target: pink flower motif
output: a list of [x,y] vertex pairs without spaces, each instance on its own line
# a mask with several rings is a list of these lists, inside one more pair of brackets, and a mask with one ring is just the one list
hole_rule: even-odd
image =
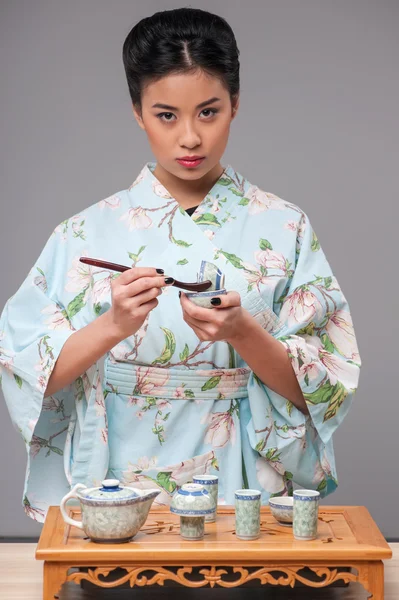
[[310,290],[305,287],[298,287],[291,295],[287,297],[283,304],[279,317],[281,321],[286,322],[290,325],[310,323],[314,319],[317,321],[323,316],[323,310],[321,304],[315,295]]
[[224,447],[229,441],[234,446],[236,435],[234,419],[229,412],[222,412],[218,413],[212,413],[208,415],[206,420],[209,424],[204,442],[213,446],[214,447]]
[[129,209],[120,219],[121,221],[123,220],[127,221],[129,231],[136,229],[147,229],[151,227],[153,223],[151,219],[147,214],[144,208],[138,207]]
[[104,402],[104,397],[101,382],[98,382],[96,388],[95,400],[96,410],[96,416],[99,417],[105,417],[106,413],[105,403]]
[[210,467],[212,460],[214,457],[214,452],[212,451],[204,455],[199,455],[181,462],[181,463],[167,467],[163,470],[167,472],[171,470],[171,477],[176,483],[179,486],[191,480],[194,475],[207,473]]
[[142,420],[142,419],[144,415],[144,411],[137,411],[136,413],[136,417],[140,420]]
[[268,249],[266,250],[262,250],[255,252],[255,261],[267,269],[281,270],[286,274],[286,261],[283,255],[274,251]]
[[177,387],[173,395],[176,398],[185,398],[184,388],[180,386],[181,387]]
[[43,394],[45,393],[47,386],[47,379],[45,376],[41,375],[37,378],[36,388]]
[[110,275],[96,281],[93,286],[92,291],[92,299],[94,305],[100,302],[105,298],[111,293],[111,288],[112,276]]
[[296,232],[298,228],[298,223],[294,221],[289,221],[284,224],[284,229],[290,230]]
[[47,292],[47,284],[46,277],[43,275],[39,275],[34,278],[34,284],[45,293]]
[[215,198],[210,198],[211,202],[212,202],[212,206],[210,210],[211,213],[214,214],[220,211],[219,200]]
[[272,194],[264,192],[257,187],[252,185],[248,190],[245,196],[249,201],[248,208],[248,213],[251,215],[255,215],[270,209],[283,210],[284,208],[284,203],[276,196]]
[[36,419],[31,419],[28,421],[28,425],[29,429],[33,432],[35,428],[38,421],[37,417]]
[[146,457],[148,456],[143,456],[138,459],[136,464],[133,465],[129,465],[132,471],[142,471],[151,469],[155,467],[157,463],[157,457],[155,456],[151,458]]
[[257,479],[263,489],[272,494],[280,492],[284,489],[285,485],[282,475],[276,471],[266,459],[262,457],[258,457],[256,460],[256,471]]
[[242,261],[242,265],[244,268],[243,275],[250,285],[256,285],[259,289],[259,285],[267,285],[269,286],[274,284],[272,279],[262,274],[260,270],[255,267],[255,266],[248,262]]
[[38,436],[33,435],[30,444],[30,454],[32,458],[35,458],[39,453],[42,447],[40,438],[36,437]]
[[[72,268],[68,272],[69,280],[65,286],[65,290],[70,292],[77,293],[82,292],[85,288],[89,288],[91,285],[93,280],[93,276],[92,267],[83,263],[79,262],[80,255],[74,258],[72,262]],[[87,256],[87,252],[82,252],[81,255],[83,256]]]
[[152,186],[153,192],[158,196],[165,199],[172,199],[172,197],[166,188],[158,181],[153,181]]
[[73,330],[71,324],[63,313],[61,308],[58,305],[52,304],[41,310],[41,313],[44,314],[49,315],[49,318],[46,320],[44,322],[48,329],[53,330]]
[[208,229],[203,232],[206,237],[210,240],[213,240],[214,236],[215,236],[215,232]]
[[108,430],[106,428],[102,428],[101,431],[101,441],[105,444],[107,444],[108,440]]
[[152,367],[137,367],[137,378],[136,385],[137,393],[144,395],[158,395],[153,393],[154,391],[159,394],[164,392],[163,386],[166,384],[170,376],[167,369]]
[[118,209],[121,203],[120,199],[116,194],[104,199],[99,202],[99,207],[102,211],[106,206],[112,210]]
[[167,410],[171,408],[171,403],[165,399],[159,399],[156,401],[156,405],[159,411]]
[[128,405],[131,406],[137,406],[141,408],[144,404],[144,398],[136,397],[131,396],[130,398],[129,396]]
[[326,326],[326,330],[331,340],[336,347],[339,353],[344,357],[358,362],[360,358],[355,337],[351,315],[348,311],[343,310],[339,310],[334,312]]
[[357,366],[347,362],[340,357],[326,350],[319,338],[307,336],[307,343],[308,347],[313,346],[318,353],[318,358],[327,370],[329,379],[332,385],[334,385],[339,381],[343,384],[346,389],[354,389],[357,387],[359,376],[359,369]]
[[140,173],[134,181],[129,188],[129,191],[134,187],[140,183],[148,176],[149,172],[147,168],[148,167],[144,167]]

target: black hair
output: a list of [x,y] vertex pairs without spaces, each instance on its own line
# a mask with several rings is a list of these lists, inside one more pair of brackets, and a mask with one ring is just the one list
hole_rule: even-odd
[[152,81],[156,81],[169,74],[193,72],[201,70],[208,74],[218,77],[230,94],[231,100],[239,94],[239,52],[233,30],[224,18],[203,10],[190,8],[181,8],[172,10],[161,11],[141,20],[132,28],[123,45],[123,60],[130,96],[134,106],[141,108],[141,93],[145,85]]

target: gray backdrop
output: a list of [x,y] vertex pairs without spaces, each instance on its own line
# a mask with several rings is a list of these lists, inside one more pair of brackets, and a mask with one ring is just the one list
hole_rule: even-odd
[[[398,111],[399,101],[399,2],[395,0],[318,0],[264,1],[199,0],[192,5],[224,15],[235,31],[241,52],[242,103],[239,116],[235,122],[225,160],[259,186],[301,206],[308,213],[330,263],[350,303],[363,362],[360,387],[350,413],[335,437],[340,489],[327,499],[328,503],[366,505],[387,537],[399,537],[397,486],[399,450],[397,381],[399,332],[397,313],[397,268],[399,139]],[[1,267],[0,307],[15,292],[33,264],[54,227],[83,208],[131,184],[143,164],[152,157],[144,135],[133,120],[121,57],[122,42],[135,21],[158,10],[185,6],[184,2],[105,0],[2,0],[0,4],[1,194],[0,237]],[[25,516],[20,506],[26,458],[23,443],[12,426],[2,397],[0,404],[0,536],[37,536],[41,527]]]

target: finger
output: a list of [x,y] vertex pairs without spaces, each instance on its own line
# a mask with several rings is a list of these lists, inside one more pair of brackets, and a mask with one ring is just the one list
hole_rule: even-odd
[[128,297],[132,297],[137,295],[150,289],[155,287],[159,288],[159,289],[168,285],[170,286],[173,282],[173,278],[166,278],[162,276],[152,277],[145,276],[147,277],[142,277],[132,282],[124,287],[124,291]]
[[158,287],[154,287],[150,289],[136,295],[135,294],[134,298],[130,301],[133,302],[135,306],[140,306],[155,299],[162,294],[162,290]]
[[159,277],[160,273],[157,272],[157,269],[148,267],[134,267],[129,269],[121,274],[117,279],[122,284],[127,285],[138,279],[145,277]]
[[198,319],[199,320],[208,322],[212,320],[212,315],[210,309],[198,306],[193,302],[189,300],[186,295],[182,292],[180,296],[180,299],[183,310],[190,318]]
[[231,291],[226,294],[222,294],[218,296],[214,296],[211,300],[211,304],[216,308],[228,308],[237,307],[241,306],[241,298],[239,294],[235,291]]
[[204,328],[204,322],[198,321],[194,319],[190,319],[186,317],[184,320],[192,329],[199,339],[203,341],[207,341],[211,339],[210,336],[209,332]]

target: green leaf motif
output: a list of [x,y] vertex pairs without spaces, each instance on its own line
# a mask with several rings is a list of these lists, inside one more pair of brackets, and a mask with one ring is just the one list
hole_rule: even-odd
[[322,492],[327,486],[327,481],[325,477],[320,483],[317,488],[317,491]]
[[63,456],[63,450],[57,447],[52,446],[48,446],[50,452],[51,451],[61,456]]
[[184,392],[185,397],[191,399],[191,398],[195,398],[195,396],[194,392],[190,389],[185,389]]
[[273,249],[271,244],[268,240],[264,239],[260,239],[259,242],[259,246],[261,250],[265,250],[267,249],[271,250]]
[[173,236],[172,238],[172,242],[179,246],[186,247],[190,247],[192,244],[186,242],[182,240],[176,240]]
[[291,472],[287,471],[286,470],[283,476],[285,480],[292,480],[293,478],[293,474]]
[[101,303],[96,303],[94,306],[94,312],[96,315],[97,317],[101,312],[102,307]]
[[324,416],[323,423],[334,417],[347,396],[348,392],[341,382],[338,381],[334,386],[329,382],[327,382],[312,393],[305,393],[303,394],[306,400],[312,404],[329,403],[328,407]]
[[217,183],[220,185],[225,186],[227,186],[231,184],[232,182],[231,178],[227,177],[228,178],[220,178]]
[[179,204],[179,209],[181,213],[181,214],[185,215],[186,213],[186,212],[182,206],[180,205]]
[[329,289],[332,283],[332,278],[331,276],[329,277],[324,278],[324,285],[326,289]]
[[85,305],[84,299],[88,286],[80,293],[68,304],[67,311],[69,319],[73,318]]
[[14,378],[19,388],[21,389],[23,384],[23,381],[21,377],[15,374],[14,373]]
[[188,260],[186,259],[182,259],[178,261],[177,264],[178,265],[184,265],[188,264]]
[[218,385],[221,379],[221,376],[214,376],[207,380],[207,381],[201,388],[202,391],[206,391],[214,388]]
[[297,335],[307,335],[312,336],[314,333],[315,326],[316,326],[314,322],[312,321],[307,325],[299,330],[298,329]]
[[170,480],[171,474],[170,472],[159,472],[156,479],[157,483],[164,489],[169,493],[173,493],[176,489],[177,486],[175,482]]
[[327,334],[323,334],[320,339],[324,347],[328,352],[333,353],[335,349],[335,347],[331,340]]
[[318,251],[320,248],[320,244],[316,235],[314,231],[312,235],[311,250],[314,252]]
[[[232,193],[237,196],[242,197],[243,197],[243,192],[242,192],[236,188],[232,187],[230,188],[229,188]],[[248,204],[248,201],[245,203]],[[242,202],[238,203],[241,204],[241,203]]]
[[185,346],[183,350],[180,354],[179,356],[180,356],[181,361],[186,361],[189,355],[189,348],[187,344],[185,344]]
[[211,213],[206,213],[198,215],[198,217],[193,219],[194,220],[196,224],[209,225],[217,226],[220,227],[221,225],[217,218]]
[[242,264],[242,259],[241,259],[234,254],[228,253],[221,250],[219,250],[219,253],[223,255],[233,266],[239,269],[244,269],[244,267]]
[[165,337],[165,343],[164,347],[160,356],[151,363],[155,364],[159,363],[164,364],[168,362],[172,357],[175,351],[176,347],[176,343],[174,334],[166,328],[160,327],[164,333]]
[[249,204],[249,200],[250,199],[243,197],[238,204],[243,206],[247,206]]
[[293,403],[291,401],[287,400],[286,405],[286,409],[289,416],[291,416],[293,407]]
[[273,462],[279,461],[280,455],[282,454],[277,454],[278,450],[277,448],[270,448],[267,452],[265,458],[270,461]]

